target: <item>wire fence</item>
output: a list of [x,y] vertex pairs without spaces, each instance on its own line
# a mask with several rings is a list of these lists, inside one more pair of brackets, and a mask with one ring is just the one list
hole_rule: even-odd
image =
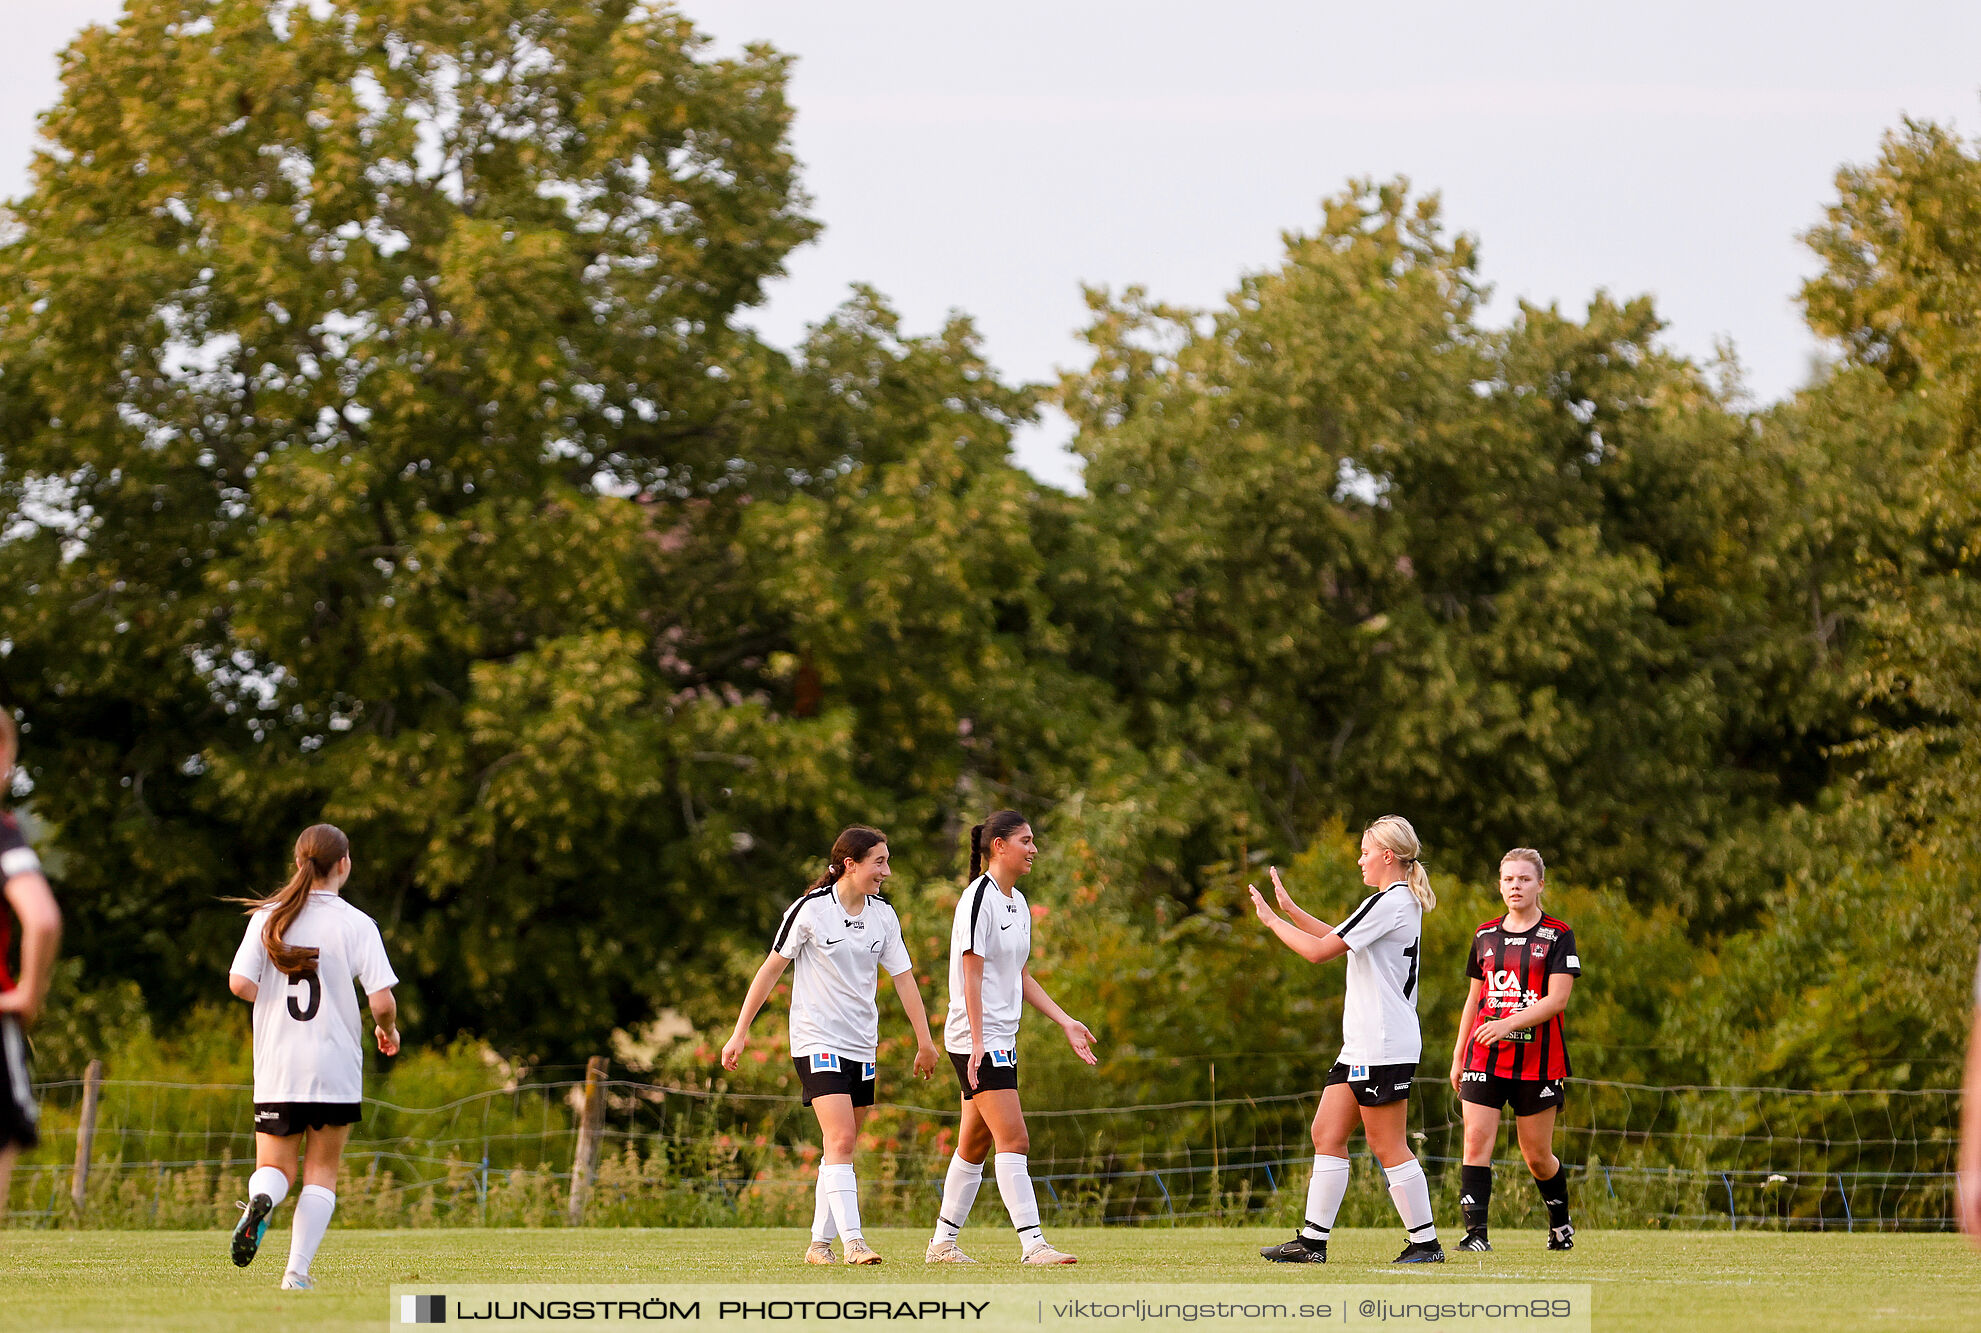
[[[593,1079],[589,1132],[583,1078],[435,1093],[426,1106],[369,1099],[346,1153],[337,1220],[347,1226],[802,1224],[810,1220],[819,1156],[815,1120],[793,1095],[622,1079]],[[1659,1086],[1572,1078],[1554,1146],[1569,1168],[1578,1225],[1732,1229],[1951,1230],[1959,1090]],[[1292,1223],[1298,1219],[1313,1153],[1307,1134],[1320,1090],[1246,1092],[1124,1105],[1028,1107],[1032,1171],[1046,1214],[1060,1223],[1140,1224]],[[91,1128],[83,1079],[42,1084],[42,1145],[18,1164],[7,1208],[12,1226],[203,1227],[230,1223],[254,1159],[250,1085],[101,1079]],[[881,1103],[861,1136],[862,1214],[877,1224],[928,1224],[956,1133],[956,1104]],[[1455,1217],[1462,1119],[1449,1085],[1420,1077],[1411,1097],[1411,1137],[1431,1179],[1440,1217]],[[1501,1135],[1495,1225],[1543,1224],[1540,1202],[1506,1132]],[[1342,1224],[1387,1225],[1394,1217],[1379,1169],[1357,1167]]]

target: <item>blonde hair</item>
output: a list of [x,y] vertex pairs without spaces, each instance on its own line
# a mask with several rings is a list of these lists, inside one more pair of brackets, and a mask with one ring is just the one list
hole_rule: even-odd
[[1533,864],[1538,879],[1545,881],[1546,877],[1545,864],[1541,853],[1535,849],[1523,847],[1517,847],[1506,852],[1500,860],[1501,867],[1509,861],[1523,860]]
[[1372,822],[1365,831],[1365,836],[1381,847],[1391,852],[1405,866],[1407,886],[1424,911],[1435,909],[1437,898],[1430,884],[1428,874],[1420,860],[1421,844],[1414,829],[1407,819],[1396,815],[1387,815]]

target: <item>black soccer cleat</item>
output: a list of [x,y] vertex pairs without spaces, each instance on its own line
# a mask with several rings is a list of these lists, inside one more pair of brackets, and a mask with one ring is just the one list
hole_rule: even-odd
[[231,1246],[231,1261],[238,1267],[246,1267],[253,1261],[268,1228],[268,1218],[274,1207],[273,1201],[267,1194],[256,1194],[250,1202],[236,1205],[244,1210],[232,1233]]
[[1458,1251],[1482,1253],[1491,1252],[1492,1248],[1485,1228],[1469,1228],[1455,1247]]
[[1574,1227],[1566,1223],[1558,1227],[1551,1228],[1548,1234],[1547,1249],[1551,1251],[1567,1251],[1573,1248]]
[[1265,1247],[1260,1250],[1261,1257],[1270,1262],[1281,1263],[1314,1263],[1325,1264],[1327,1260],[1327,1241],[1314,1241],[1297,1235],[1294,1239],[1279,1245]]
[[1446,1262],[1446,1256],[1439,1241],[1435,1239],[1427,1242],[1410,1242],[1393,1262],[1397,1264],[1442,1263]]

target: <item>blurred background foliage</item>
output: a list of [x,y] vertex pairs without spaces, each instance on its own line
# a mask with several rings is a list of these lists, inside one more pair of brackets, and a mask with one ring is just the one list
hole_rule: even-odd
[[[1580,313],[1523,306],[1506,327],[1483,322],[1480,247],[1407,182],[1352,181],[1216,310],[1176,310],[1140,290],[1090,292],[1092,364],[1048,386],[1003,381],[966,316],[919,335],[863,288],[789,353],[761,343],[742,317],[816,227],[789,147],[784,58],[766,47],[719,59],[682,16],[624,0],[486,0],[478,5],[131,0],[122,24],[77,39],[33,178],[0,225],[0,697],[24,722],[16,802],[38,821],[69,921],[64,975],[39,1045],[51,1076],[111,1052],[124,1073],[246,1065],[245,1014],[211,1010],[242,921],[220,900],[278,884],[296,831],[322,817],[353,835],[352,899],[380,920],[401,976],[408,1037],[438,1050],[467,1036],[518,1062],[566,1064],[667,1019],[685,1032],[647,1067],[698,1079],[777,918],[848,821],[887,828],[911,946],[934,1005],[968,824],[1006,804],[1030,814],[1047,851],[1032,879],[1042,977],[1104,1040],[1094,1104],[1183,1097],[1211,1054],[1253,1092],[1307,1079],[1332,1055],[1340,982],[1276,949],[1241,911],[1244,883],[1275,861],[1323,918],[1354,905],[1353,832],[1391,810],[1414,820],[1445,902],[1426,922],[1426,1063],[1440,1073],[1470,928],[1496,912],[1492,867],[1508,845],[1542,847],[1589,967],[1570,1018],[1579,1073],[1620,1080],[1944,1087],[1956,1057],[1973,963],[1981,658],[1975,443],[1981,412],[1981,149],[1932,124],[1900,125],[1873,163],[1847,167],[1807,238],[1821,265],[1802,298],[1835,356],[1786,402],[1749,402],[1732,359],[1698,366],[1665,350],[1652,301],[1600,293]],[[1050,400],[1073,417],[1086,492],[1058,493],[1013,466],[1011,435]],[[1034,1033],[1039,1067],[1071,1059]]]

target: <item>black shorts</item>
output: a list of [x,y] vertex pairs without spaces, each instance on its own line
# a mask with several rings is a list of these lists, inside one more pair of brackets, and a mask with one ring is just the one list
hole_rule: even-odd
[[0,1151],[13,1146],[26,1151],[38,1146],[38,1102],[32,1084],[27,1043],[23,1029],[16,1014],[0,1015]]
[[292,1102],[254,1103],[254,1128],[256,1133],[285,1137],[297,1135],[309,1130],[355,1124],[361,1119],[362,1103]]
[[1348,1084],[1360,1106],[1376,1106],[1401,1101],[1407,1098],[1417,1065],[1413,1063],[1373,1066],[1338,1063],[1332,1066],[1323,1085]]
[[1561,1107],[1565,1094],[1563,1080],[1518,1079],[1468,1070],[1461,1073],[1459,1092],[1462,1101],[1498,1110],[1511,1104],[1516,1117],[1524,1117]]
[[815,1097],[841,1094],[850,1095],[853,1107],[872,1107],[876,1101],[877,1072],[876,1063],[833,1054],[819,1054],[792,1057],[799,1076],[801,1088],[801,1105],[810,1106]]
[[969,1055],[949,1052],[960,1085],[963,1100],[971,1100],[976,1091],[1017,1090],[1018,1080],[1015,1051],[987,1051],[979,1065],[977,1086],[973,1089],[970,1085],[968,1071]]

